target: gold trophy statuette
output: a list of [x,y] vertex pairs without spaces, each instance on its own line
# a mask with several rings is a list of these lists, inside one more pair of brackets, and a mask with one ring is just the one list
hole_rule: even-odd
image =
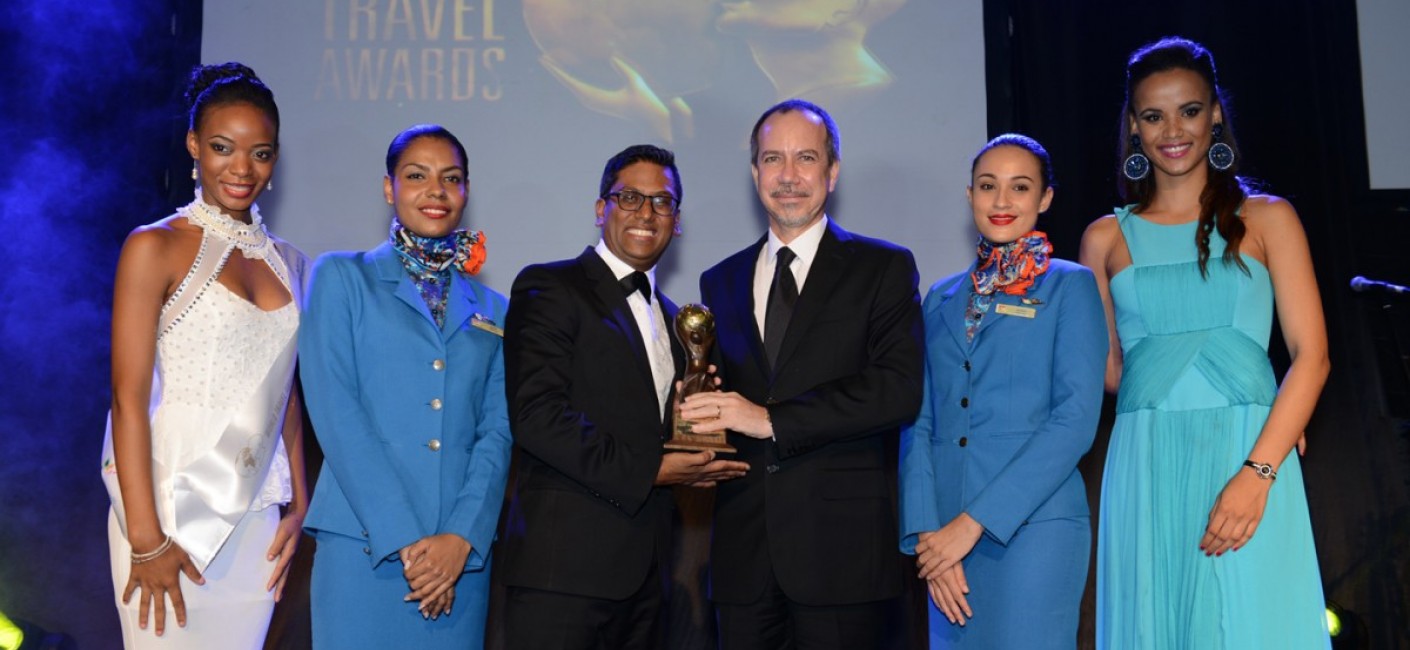
[[[680,309],[675,319],[675,330],[685,349],[687,361],[678,398],[683,401],[686,397],[699,393],[716,391],[714,377],[708,373],[709,353],[715,341],[715,323],[713,315],[706,306],[696,304],[687,304]],[[692,431],[692,426],[699,421],[682,418],[678,406],[674,411],[673,437],[664,446],[666,450],[687,451],[714,450],[720,452],[732,453],[737,450],[726,442],[726,432],[696,433]]]

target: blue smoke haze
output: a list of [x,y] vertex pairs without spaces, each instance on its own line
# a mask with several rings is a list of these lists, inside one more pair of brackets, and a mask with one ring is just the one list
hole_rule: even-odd
[[0,58],[6,74],[0,85],[0,141],[10,145],[0,159],[0,256],[7,268],[0,276],[0,476],[0,612],[66,637],[79,647],[112,647],[118,637],[106,543],[107,498],[99,480],[99,454],[109,394],[109,345],[112,284],[117,255],[126,232],[169,213],[173,195],[184,196],[191,188],[167,188],[168,168],[181,163],[173,146],[184,131],[179,92],[199,50],[200,2],[119,0],[19,0],[0,10]]

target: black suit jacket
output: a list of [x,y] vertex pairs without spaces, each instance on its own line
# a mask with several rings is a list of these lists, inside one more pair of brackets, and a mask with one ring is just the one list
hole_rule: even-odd
[[717,317],[716,359],[725,388],[769,409],[775,440],[759,440],[731,432],[728,438],[751,468],[744,478],[718,484],[712,551],[712,598],[721,603],[748,604],[761,594],[770,564],[786,596],[806,605],[835,605],[874,601],[898,596],[902,588],[896,508],[896,448],[900,426],[914,418],[921,402],[923,375],[923,331],[914,258],[908,250],[883,241],[853,235],[829,221],[784,337],[776,372],[770,372],[754,315],[753,274],[764,238],[702,274],[701,296]]
[[[515,280],[505,326],[505,382],[517,464],[509,511],[500,543],[500,577],[508,585],[609,599],[627,598],[641,586],[653,561],[665,555],[673,506],[670,489],[653,487],[669,426],[658,406],[646,346],[620,286],[605,262],[590,248],[576,259],[526,267]],[[678,308],[657,291],[669,330]],[[684,353],[672,331],[671,338],[677,377],[683,368]]]

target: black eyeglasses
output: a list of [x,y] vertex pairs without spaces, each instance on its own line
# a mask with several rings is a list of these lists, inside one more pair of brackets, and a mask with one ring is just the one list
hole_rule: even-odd
[[659,195],[647,196],[632,190],[623,190],[605,195],[601,198],[612,198],[625,210],[634,212],[640,210],[645,201],[649,198],[652,208],[652,212],[657,215],[669,217],[677,215],[679,202],[675,197],[668,195]]

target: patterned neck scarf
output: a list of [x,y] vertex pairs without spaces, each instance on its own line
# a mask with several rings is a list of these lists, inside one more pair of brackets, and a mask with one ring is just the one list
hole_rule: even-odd
[[443,327],[452,271],[459,270],[468,275],[476,275],[483,265],[486,255],[484,233],[458,230],[442,238],[427,238],[415,234],[394,219],[390,228],[389,238],[401,262],[431,313],[438,327]]
[[983,317],[992,304],[996,291],[1009,295],[1025,295],[1036,279],[1048,269],[1050,255],[1053,249],[1045,233],[1036,230],[1010,243],[998,246],[980,236],[977,248],[979,261],[975,270],[971,275],[973,286],[965,316],[965,323],[967,340],[972,343]]

